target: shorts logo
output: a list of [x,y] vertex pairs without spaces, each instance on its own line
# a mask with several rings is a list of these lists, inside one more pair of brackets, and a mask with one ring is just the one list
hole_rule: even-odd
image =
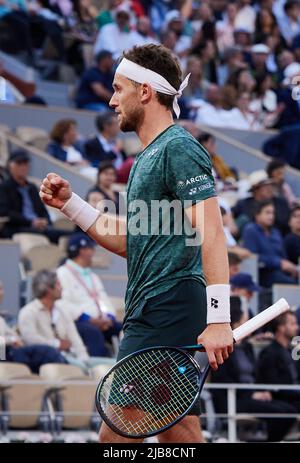
[[218,307],[219,301],[217,299],[211,298],[211,307],[217,309]]

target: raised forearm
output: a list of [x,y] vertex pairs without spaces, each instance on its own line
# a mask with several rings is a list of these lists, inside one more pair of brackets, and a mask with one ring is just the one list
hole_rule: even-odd
[[126,258],[126,223],[125,219],[117,216],[113,216],[109,214],[102,214],[96,221],[88,230],[87,232],[91,238],[92,238],[100,245],[106,249],[122,257]]

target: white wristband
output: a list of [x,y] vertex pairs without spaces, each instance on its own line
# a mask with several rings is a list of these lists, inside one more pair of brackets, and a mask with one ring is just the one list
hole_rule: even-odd
[[230,316],[230,285],[224,284],[217,284],[215,285],[211,285],[206,287],[207,302],[207,324],[216,323],[229,323],[231,319]]
[[71,197],[65,204],[62,208],[61,211],[64,215],[77,225],[85,232],[92,226],[99,216],[101,212],[90,205],[75,193],[72,193]]

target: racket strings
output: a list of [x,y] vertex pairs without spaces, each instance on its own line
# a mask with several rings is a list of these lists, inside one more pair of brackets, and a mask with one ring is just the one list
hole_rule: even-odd
[[[128,435],[146,434],[166,426],[182,415],[192,403],[198,390],[198,375],[190,361],[185,355],[177,351],[166,351],[152,350],[130,359],[123,364],[108,377],[102,388],[100,396],[102,409],[113,425]],[[126,407],[135,407],[135,410],[126,412]],[[136,412],[136,417],[130,416]]]

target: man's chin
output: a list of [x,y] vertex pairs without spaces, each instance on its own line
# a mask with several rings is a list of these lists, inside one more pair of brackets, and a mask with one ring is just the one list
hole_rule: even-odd
[[131,124],[125,121],[121,121],[120,125],[119,126],[121,131],[124,132],[130,132],[135,131],[135,127]]

